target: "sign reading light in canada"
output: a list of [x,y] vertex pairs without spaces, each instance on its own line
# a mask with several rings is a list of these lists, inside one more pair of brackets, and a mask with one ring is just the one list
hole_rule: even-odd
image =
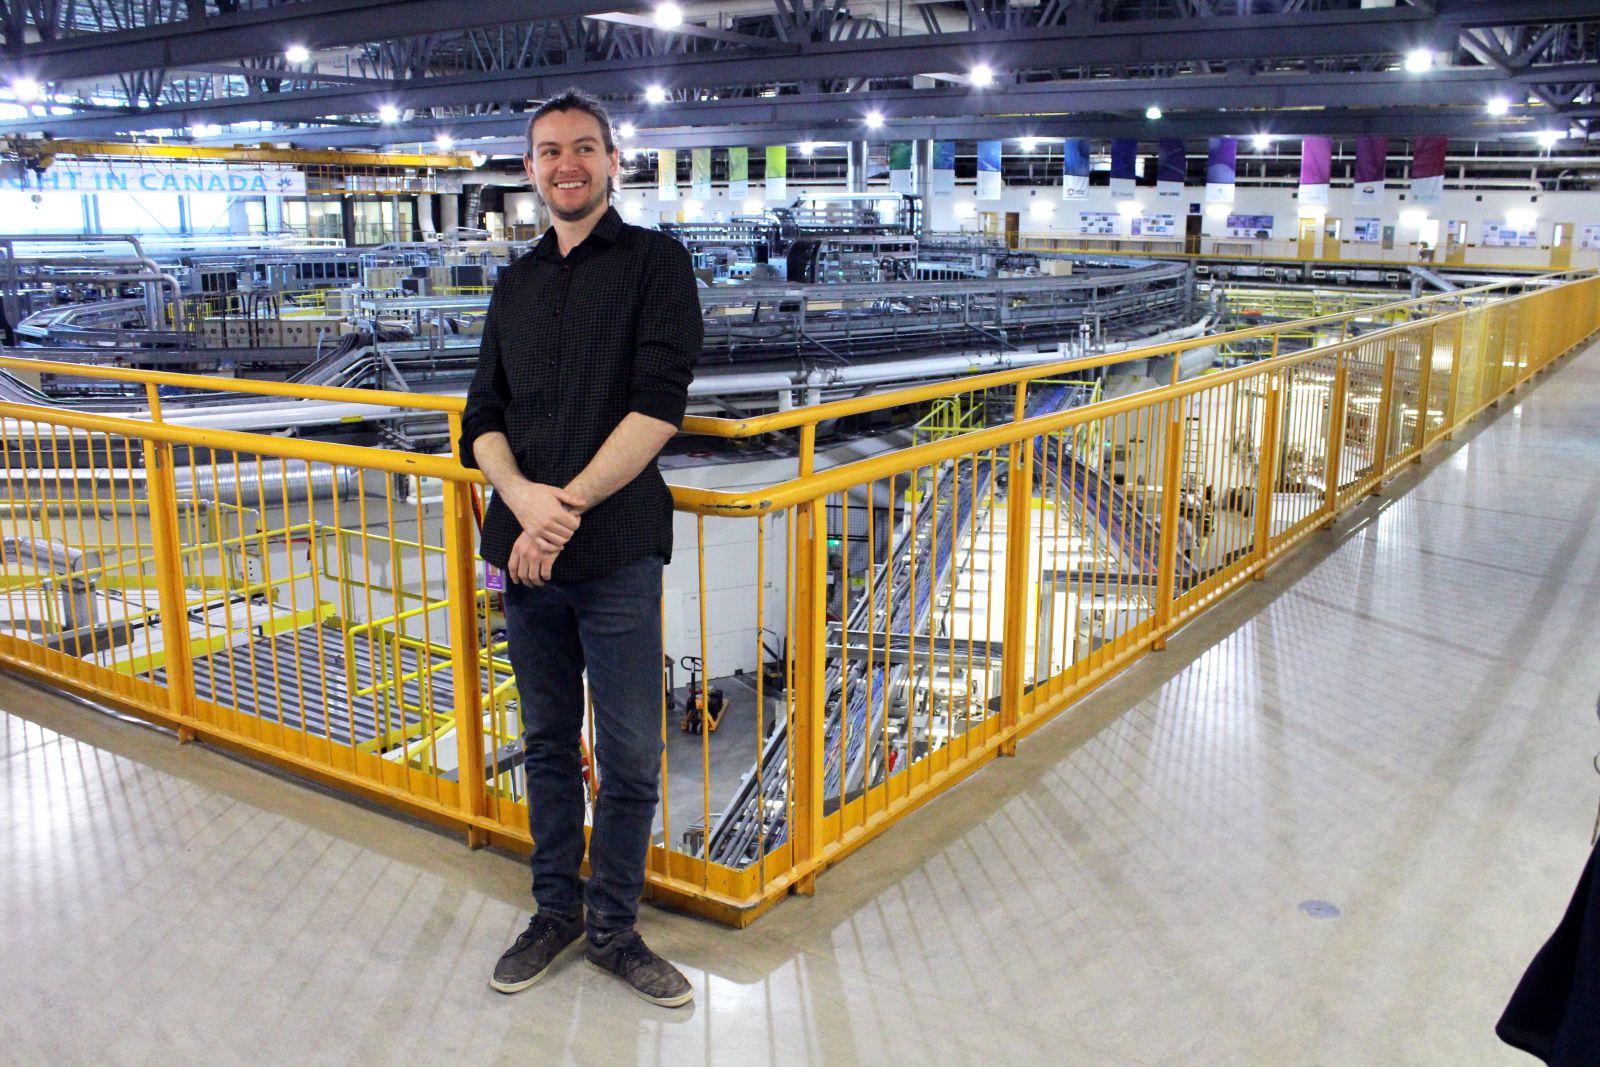
[[29,192],[94,193],[123,192],[131,193],[220,194],[239,196],[304,196],[307,192],[304,172],[288,168],[268,168],[233,165],[207,166],[186,165],[73,162],[58,161],[40,173],[24,172],[19,176],[16,169],[7,167],[3,187]]

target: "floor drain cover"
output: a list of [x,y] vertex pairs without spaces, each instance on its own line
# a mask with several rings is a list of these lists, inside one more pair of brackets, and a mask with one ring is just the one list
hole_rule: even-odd
[[1303,901],[1299,904],[1299,909],[1312,918],[1326,920],[1337,919],[1341,914],[1341,910],[1331,902],[1314,899]]

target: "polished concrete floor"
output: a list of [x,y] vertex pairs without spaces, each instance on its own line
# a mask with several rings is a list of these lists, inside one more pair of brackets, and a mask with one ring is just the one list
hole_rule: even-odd
[[694,1007],[676,1013],[645,1004],[579,961],[512,999],[485,988],[491,964],[526,919],[525,869],[510,856],[465,850],[460,841],[0,678],[5,760],[0,836],[0,1064],[760,1063],[1334,1065],[1533,1063],[1496,1043],[1491,1027],[1524,966],[1558,918],[1585,857],[1600,782],[1589,762],[1600,742],[1594,710],[1600,658],[1600,349],[1570,361],[1395,488],[1029,741],[1015,759],[988,769],[822,878],[816,898],[789,900],[743,933],[648,908],[642,925],[653,945],[682,964],[700,991]]

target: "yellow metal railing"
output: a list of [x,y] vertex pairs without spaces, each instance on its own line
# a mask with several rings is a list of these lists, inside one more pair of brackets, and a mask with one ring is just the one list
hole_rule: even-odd
[[[696,655],[729,692],[720,728],[687,735],[662,702],[663,798],[648,880],[655,896],[742,925],[787,892],[810,892],[818,873],[1039,726],[1283,554],[1600,327],[1600,278],[1573,275],[1455,293],[1227,335],[1220,342],[1318,335],[1344,339],[1105,401],[1073,379],[1120,360],[1172,357],[1218,337],[1004,372],[739,420],[687,419],[686,432],[731,437],[799,431],[795,476],[741,493],[676,487],[678,553],[669,571],[668,650]],[[0,366],[143,383],[152,409],[148,421],[0,403],[2,662],[71,690],[467,832],[470,841],[528,848],[514,680],[505,657],[497,590],[475,554],[474,494],[482,478],[450,458],[176,425],[163,420],[160,384],[372,405],[374,419],[397,410],[435,412],[459,429],[460,400],[1,359]],[[831,467],[818,435],[833,421],[894,408],[923,423],[906,447]]]

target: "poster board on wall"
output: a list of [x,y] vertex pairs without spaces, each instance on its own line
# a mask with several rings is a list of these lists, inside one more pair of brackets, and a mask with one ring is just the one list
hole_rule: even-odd
[[1520,230],[1505,223],[1487,222],[1483,224],[1483,231],[1480,243],[1485,247],[1537,247],[1537,229]]
[[1381,240],[1382,220],[1376,217],[1355,217],[1353,222],[1351,239],[1353,243],[1361,243],[1376,244]]
[[1580,250],[1600,250],[1600,224],[1584,224],[1580,227],[1579,246]]
[[1117,236],[1120,232],[1120,214],[1116,212],[1079,212],[1079,232],[1085,234],[1108,236]]
[[1175,237],[1178,233],[1176,218],[1173,214],[1158,213],[1134,217],[1131,221],[1131,233],[1135,236],[1158,237]]
[[1226,219],[1227,236],[1260,239],[1270,239],[1273,235],[1274,216],[1269,215],[1229,214]]

